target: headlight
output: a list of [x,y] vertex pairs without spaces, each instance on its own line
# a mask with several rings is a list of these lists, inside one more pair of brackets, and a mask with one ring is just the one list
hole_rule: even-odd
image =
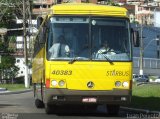
[[51,86],[57,86],[58,84],[59,83],[55,80],[52,80],[51,84],[53,85]]
[[59,82],[59,86],[61,86],[61,87],[65,85],[65,81],[61,80]]
[[120,87],[121,86],[121,82],[120,81],[116,81],[115,84],[116,87]]
[[129,85],[129,83],[127,82],[123,82],[122,86],[123,84],[123,87],[128,87]]

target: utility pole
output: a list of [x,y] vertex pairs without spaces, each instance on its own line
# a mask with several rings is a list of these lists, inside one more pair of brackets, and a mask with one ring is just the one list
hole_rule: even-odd
[[140,29],[140,35],[141,33],[140,42],[140,67],[139,74],[142,75],[143,75],[143,15],[142,17],[142,21]]
[[26,20],[27,22],[26,17],[26,0],[23,0],[23,33],[24,47],[24,52],[25,66],[25,78],[24,76],[25,80],[25,88],[29,88],[29,84],[28,71],[28,63],[27,50],[27,37],[26,24]]
[[157,35],[157,59],[160,59],[160,35]]

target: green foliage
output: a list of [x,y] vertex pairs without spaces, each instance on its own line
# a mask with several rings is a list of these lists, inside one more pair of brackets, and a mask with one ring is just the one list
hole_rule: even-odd
[[130,106],[135,108],[139,108],[153,110],[160,110],[160,92],[159,94],[160,90],[160,84],[146,84],[139,86],[133,85],[133,90],[132,95],[133,95],[131,104]]
[[0,87],[5,88],[6,88],[10,91],[14,91],[25,90],[25,88],[24,84],[0,84]]
[[[4,28],[10,27],[8,26],[10,21],[16,17],[13,15],[13,11],[10,7],[10,9],[7,9],[3,15],[1,19],[0,27],[6,27]],[[1,7],[1,9],[2,9],[2,8]]]
[[[15,66],[15,57],[10,54],[12,52],[13,54],[13,50],[11,49],[9,49],[8,45],[8,41],[9,41],[7,37],[5,37],[5,42],[1,42],[1,39],[0,42],[0,53],[1,57],[0,70],[0,79],[4,78],[6,79],[15,77],[19,69],[19,68]],[[13,37],[11,41],[11,42],[15,42],[15,38]]]
[[134,24],[139,24],[139,22],[137,21],[133,21]]
[[3,69],[1,68],[6,69],[7,69],[14,66],[15,62],[15,58],[13,56],[7,55],[5,55],[1,57],[1,61],[0,68]]
[[[17,13],[21,12],[21,9],[19,8],[22,8],[22,1],[19,0],[9,0],[5,1],[7,0],[3,1],[5,0],[0,0],[0,2],[5,3],[5,2],[8,4],[1,4],[0,7],[1,11],[0,9],[0,16],[1,14],[0,19],[0,27],[8,28],[10,24],[10,21],[15,19],[17,18],[15,18]],[[19,3],[17,2],[19,1]]]
[[10,43],[16,43],[16,36],[12,36],[8,38],[10,39]]
[[160,97],[160,92],[159,94],[160,90],[160,85],[156,84],[158,85],[154,84],[145,84],[141,86],[138,86],[134,85],[133,90],[133,95],[143,97]]
[[12,53],[16,51],[16,37],[14,36],[13,36],[9,37],[8,51],[8,52]]
[[[1,57],[0,70],[0,79],[5,78],[11,78],[15,77],[19,69],[19,68],[15,66],[15,57],[10,54],[13,53],[14,53],[16,46],[15,48],[16,38],[15,36],[9,37],[5,36],[4,38],[4,42],[2,42],[2,38],[0,36],[0,53]],[[22,5],[22,1],[18,0],[11,0],[3,1],[5,0],[0,0],[1,3],[7,2],[7,5],[6,4],[1,4],[0,9],[1,9],[0,14],[1,14],[0,19],[0,28],[8,28],[11,22],[11,21],[15,20],[16,14],[17,14],[22,11],[18,8],[23,7],[19,5]],[[15,7],[11,7],[7,6],[8,5],[12,6],[16,6]]]
[[6,52],[7,48],[7,47],[4,43],[0,42],[0,52]]
[[120,5],[116,3],[112,0],[108,0],[106,3],[107,5],[116,6],[120,6]]
[[1,55],[1,60],[0,67],[1,71],[0,69],[1,78],[8,79],[13,79],[17,74],[19,70],[20,69],[16,66],[15,65],[15,61],[16,61],[14,56],[8,55],[3,55],[2,57]]

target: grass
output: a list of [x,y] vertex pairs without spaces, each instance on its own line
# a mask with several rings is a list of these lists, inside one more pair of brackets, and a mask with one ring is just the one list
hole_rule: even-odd
[[0,88],[6,88],[10,91],[14,91],[25,90],[25,85],[23,84],[0,84]]
[[132,99],[130,107],[145,109],[160,111],[160,84],[144,84],[140,86],[133,85],[132,95]]

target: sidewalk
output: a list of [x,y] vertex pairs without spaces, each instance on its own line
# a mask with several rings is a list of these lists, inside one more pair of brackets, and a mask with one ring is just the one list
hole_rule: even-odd
[[0,88],[0,95],[4,95],[13,94],[18,94],[27,92],[31,92],[32,90],[33,89],[28,89],[17,91],[9,91],[4,88]]

